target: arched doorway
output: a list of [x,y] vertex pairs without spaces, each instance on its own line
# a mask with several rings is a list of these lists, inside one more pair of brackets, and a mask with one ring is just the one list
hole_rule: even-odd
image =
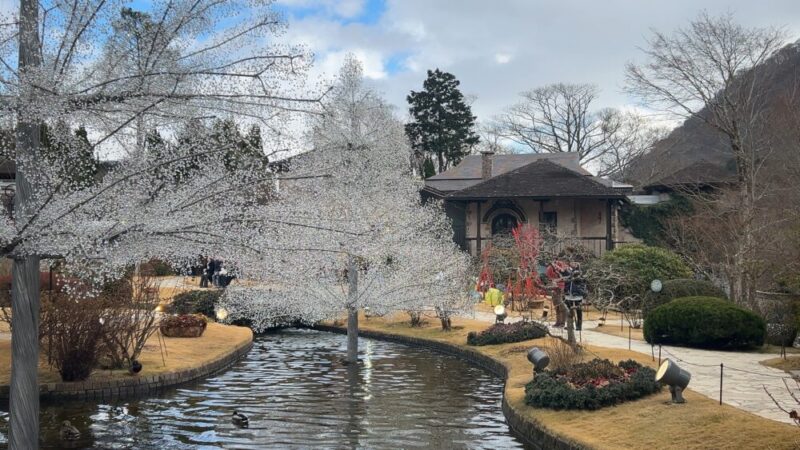
[[501,213],[494,217],[491,225],[492,235],[508,233],[517,226],[518,222],[516,217],[511,214],[507,213]]

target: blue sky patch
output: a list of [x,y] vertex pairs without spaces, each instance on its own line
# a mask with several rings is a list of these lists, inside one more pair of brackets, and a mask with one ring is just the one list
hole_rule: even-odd
[[293,20],[300,20],[311,17],[324,17],[344,25],[355,23],[357,24],[372,25],[376,24],[383,15],[387,8],[385,0],[366,0],[363,9],[358,15],[351,17],[344,17],[336,13],[334,8],[323,5],[301,6],[291,6],[283,4],[278,4],[274,5],[275,10],[283,13],[288,17],[290,22]]

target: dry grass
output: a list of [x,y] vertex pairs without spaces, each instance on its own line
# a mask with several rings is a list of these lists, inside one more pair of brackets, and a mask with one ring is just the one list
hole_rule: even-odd
[[788,372],[794,370],[800,370],[800,356],[790,356],[786,358],[780,357],[765,360],[760,362],[762,365],[774,368]]
[[[175,296],[180,293],[198,289],[199,283],[199,277],[180,277],[171,276],[167,277],[156,277],[155,282],[162,282],[162,284],[159,288],[159,296],[162,301],[170,301]],[[173,283],[175,286],[163,286],[164,282],[174,280],[178,278],[178,283]]]
[[615,336],[622,337],[626,339],[629,337],[629,331],[632,339],[644,341],[643,332],[643,328],[630,328],[626,323],[621,329],[618,321],[614,322],[607,322],[606,325],[596,327],[591,329],[593,331],[599,332]]
[[[649,397],[596,411],[560,411],[532,408],[524,404],[524,385],[530,381],[532,368],[523,350],[531,346],[547,347],[553,338],[543,338],[526,342],[492,346],[470,347],[501,361],[510,369],[505,394],[511,406],[532,421],[538,422],[553,432],[590,447],[601,449],[729,449],[737,448],[758,449],[781,449],[800,448],[800,433],[796,427],[762,418],[727,405],[720,406],[713,400],[691,391],[685,393],[688,403],[684,405],[674,405],[668,402],[669,395],[666,391]],[[361,319],[361,328],[441,341],[465,347],[467,332],[485,329],[489,324],[468,319],[454,319],[454,325],[459,328],[450,332],[442,332],[435,322],[424,327],[412,329],[402,322],[406,319],[398,315],[393,317]],[[637,352],[589,346],[583,357],[590,359],[596,354],[613,361],[632,359],[654,367],[656,363],[648,356]]]
[[[164,365],[157,334],[152,336],[148,341],[139,359],[143,365],[143,369],[139,376],[153,375],[198,367],[222,356],[252,339],[252,331],[248,328],[209,323],[205,333],[200,338],[163,338],[167,353]],[[0,384],[8,385],[10,381],[11,353],[11,340],[0,340]],[[57,371],[48,366],[44,357],[40,362],[39,369],[39,379],[40,383],[60,382],[60,377]],[[113,371],[95,370],[89,380],[104,380],[130,377],[126,371],[120,370]]]

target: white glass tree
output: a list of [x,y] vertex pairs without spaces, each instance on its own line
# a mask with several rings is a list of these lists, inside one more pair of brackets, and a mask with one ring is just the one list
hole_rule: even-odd
[[412,309],[434,309],[445,318],[453,313],[467,311],[470,302],[466,294],[469,257],[457,248],[451,238],[452,231],[444,213],[438,205],[421,205],[418,185],[409,171],[408,162],[411,151],[401,123],[393,116],[391,108],[373,91],[363,85],[361,66],[352,58],[348,58],[326,105],[325,112],[312,123],[311,139],[314,149],[301,160],[306,173],[321,171],[332,176],[297,180],[281,189],[292,192],[285,209],[291,210],[296,224],[280,236],[280,247],[309,250],[288,252],[280,257],[281,267],[265,267],[262,273],[276,282],[269,288],[229,290],[223,303],[231,319],[248,318],[258,329],[292,320],[301,320],[308,323],[339,317],[346,313],[348,318],[348,362],[357,361],[358,312],[366,307],[373,314]]

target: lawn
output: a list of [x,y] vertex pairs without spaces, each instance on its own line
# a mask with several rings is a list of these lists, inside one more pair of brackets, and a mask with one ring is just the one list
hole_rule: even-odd
[[[153,375],[198,367],[208,362],[216,359],[228,353],[252,339],[252,333],[249,328],[209,323],[205,333],[200,338],[164,338],[166,356],[162,362],[162,348],[156,335],[152,336],[147,342],[139,360],[143,365],[143,369],[139,376]],[[11,340],[0,340],[0,384],[7,385],[10,381],[11,353]],[[41,355],[39,369],[39,383],[61,382],[58,372],[47,365],[45,354]],[[130,377],[125,370],[108,371],[104,370],[95,370],[89,380],[98,381]]]
[[[531,408],[524,403],[524,385],[531,380],[531,368],[524,351],[531,346],[546,346],[551,338],[543,338],[526,342],[492,346],[470,347],[501,361],[510,369],[505,394],[510,405],[530,420],[541,424],[553,432],[593,448],[604,449],[635,449],[740,448],[779,449],[799,448],[800,432],[796,427],[766,419],[714,401],[690,390],[684,394],[687,404],[675,405],[668,402],[669,394],[667,390],[653,396],[596,411],[559,411]],[[486,328],[489,324],[468,319],[454,319],[454,331],[443,333],[434,319],[421,328],[409,328],[406,315],[397,315],[390,318],[366,318],[361,321],[361,328],[447,342],[464,347],[468,331],[478,331]],[[615,361],[632,358],[653,368],[656,364],[646,355],[630,351],[589,346],[585,358],[590,359],[595,355]]]
[[786,371],[787,372],[796,370],[800,370],[800,356],[787,356],[787,358],[779,357],[765,360],[760,362],[763,365],[774,368]]
[[621,328],[618,321],[607,323],[603,326],[599,326],[590,329],[593,331],[599,332],[615,336],[622,337],[626,339],[629,337],[629,332],[632,339],[640,340],[644,341],[643,332],[643,328],[631,328],[626,324]]

